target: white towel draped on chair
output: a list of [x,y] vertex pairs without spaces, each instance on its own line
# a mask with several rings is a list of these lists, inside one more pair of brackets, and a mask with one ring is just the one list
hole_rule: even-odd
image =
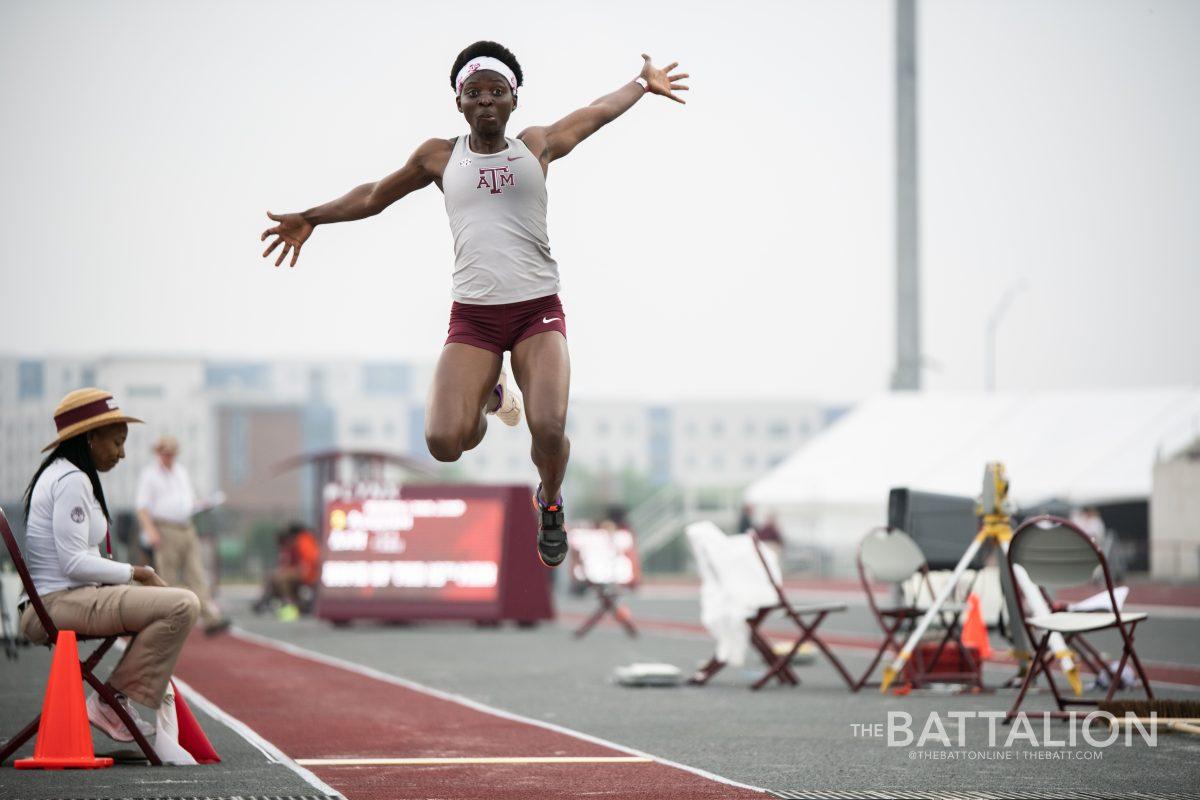
[[[766,578],[750,537],[746,535],[727,536],[713,522],[703,521],[689,525],[686,531],[701,577],[701,622],[716,641],[716,659],[738,667],[744,664],[749,643],[749,630],[746,621],[761,608],[774,605],[778,602],[773,588]],[[777,580],[780,573],[778,558],[767,548],[764,553],[769,568]]]

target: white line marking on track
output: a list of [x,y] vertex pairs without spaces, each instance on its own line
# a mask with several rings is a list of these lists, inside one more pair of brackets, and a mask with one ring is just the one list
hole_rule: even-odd
[[765,789],[735,781],[703,770],[666,759],[598,737],[537,719],[506,711],[457,695],[445,692],[359,664],[250,632],[235,626],[228,631],[230,635],[303,658],[336,667],[461,705],[498,717],[547,729],[635,756],[648,758],[657,763],[685,771],[715,782],[765,794]]
[[[208,714],[236,732],[262,753],[268,762],[281,764],[294,772],[316,789],[331,796],[344,798],[344,795],[323,782],[314,774],[301,766],[247,725],[223,710],[181,678],[172,674],[171,680],[182,691],[186,693],[189,704],[194,704]],[[119,639],[115,644],[114,650],[124,653],[126,646],[124,639]]]
[[363,758],[297,759],[296,763],[305,766],[327,767],[332,766],[398,766],[421,765],[472,765],[495,764],[613,764],[636,763],[655,763],[653,759],[646,757],[625,756],[627,757],[426,757],[404,758]]
[[333,797],[345,798],[343,794],[326,784],[314,774],[292,759],[244,723],[223,710],[180,678],[173,676],[172,680],[185,695],[188,702],[195,705],[239,734],[260,751],[271,762],[281,764],[294,772],[317,790]]

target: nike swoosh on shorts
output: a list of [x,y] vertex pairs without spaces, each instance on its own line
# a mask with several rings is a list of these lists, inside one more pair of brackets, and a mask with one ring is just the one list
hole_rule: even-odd
[[554,321],[559,321],[562,319],[557,317],[553,318],[545,318],[544,316],[542,321],[545,325]]

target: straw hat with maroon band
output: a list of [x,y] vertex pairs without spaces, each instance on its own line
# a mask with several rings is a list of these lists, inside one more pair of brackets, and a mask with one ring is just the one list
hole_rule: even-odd
[[118,423],[141,423],[142,420],[128,416],[121,412],[111,393],[95,388],[87,388],[71,392],[62,399],[55,411],[54,418],[58,433],[57,439],[43,448],[43,452],[49,451],[64,441],[85,432]]

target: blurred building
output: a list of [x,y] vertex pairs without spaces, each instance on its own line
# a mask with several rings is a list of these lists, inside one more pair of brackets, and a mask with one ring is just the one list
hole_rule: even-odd
[[[654,485],[674,484],[687,487],[741,488],[784,460],[824,426],[829,415],[825,407],[813,402],[770,400],[723,401],[719,402],[687,401],[670,404],[654,404],[634,401],[571,399],[567,430],[572,445],[572,464],[596,475],[631,473],[643,476]],[[529,437],[523,425],[515,432],[495,423],[480,447],[464,455],[460,463],[471,479],[489,482],[537,481],[529,456]]]
[[1150,509],[1151,524],[1150,528],[1151,572],[1155,578],[1197,580],[1200,576],[1200,437],[1176,454],[1155,464]]
[[[151,446],[158,435],[171,434],[181,441],[180,457],[202,498],[219,489],[225,492],[229,506],[253,513],[292,515],[311,506],[311,484],[302,470],[280,471],[280,465],[296,456],[334,448],[378,451],[430,460],[424,441],[424,409],[434,365],[407,362],[291,361],[275,362],[178,357],[22,358],[9,356],[0,358],[0,501],[15,506],[39,460],[41,448],[54,438],[53,410],[61,396],[81,386],[98,386],[113,392],[123,409],[148,424],[131,426],[126,461],[105,478],[106,493],[113,511],[130,510],[140,469],[152,460]],[[826,425],[830,410],[814,402],[758,400],[656,404],[633,401],[573,399],[568,422],[573,464],[582,480],[631,475],[650,486],[741,488],[775,466]],[[530,440],[524,424],[512,430],[493,420],[487,439],[455,464],[441,467],[447,478],[494,483],[537,483],[529,455]]]
[[423,442],[424,391],[431,370],[407,363],[263,362],[133,356],[129,357],[24,359],[0,356],[0,465],[0,503],[16,504],[41,457],[40,448],[54,438],[52,411],[60,398],[73,389],[93,385],[112,391],[124,410],[147,423],[131,426],[126,446],[127,460],[105,478],[106,494],[113,511],[130,509],[139,471],[154,458],[150,448],[157,437],[168,433],[181,441],[180,458],[202,498],[221,488],[226,493],[229,505],[251,512],[276,512],[294,516],[311,489],[298,471],[279,473],[278,465],[297,454],[333,447],[370,447],[402,453]]

